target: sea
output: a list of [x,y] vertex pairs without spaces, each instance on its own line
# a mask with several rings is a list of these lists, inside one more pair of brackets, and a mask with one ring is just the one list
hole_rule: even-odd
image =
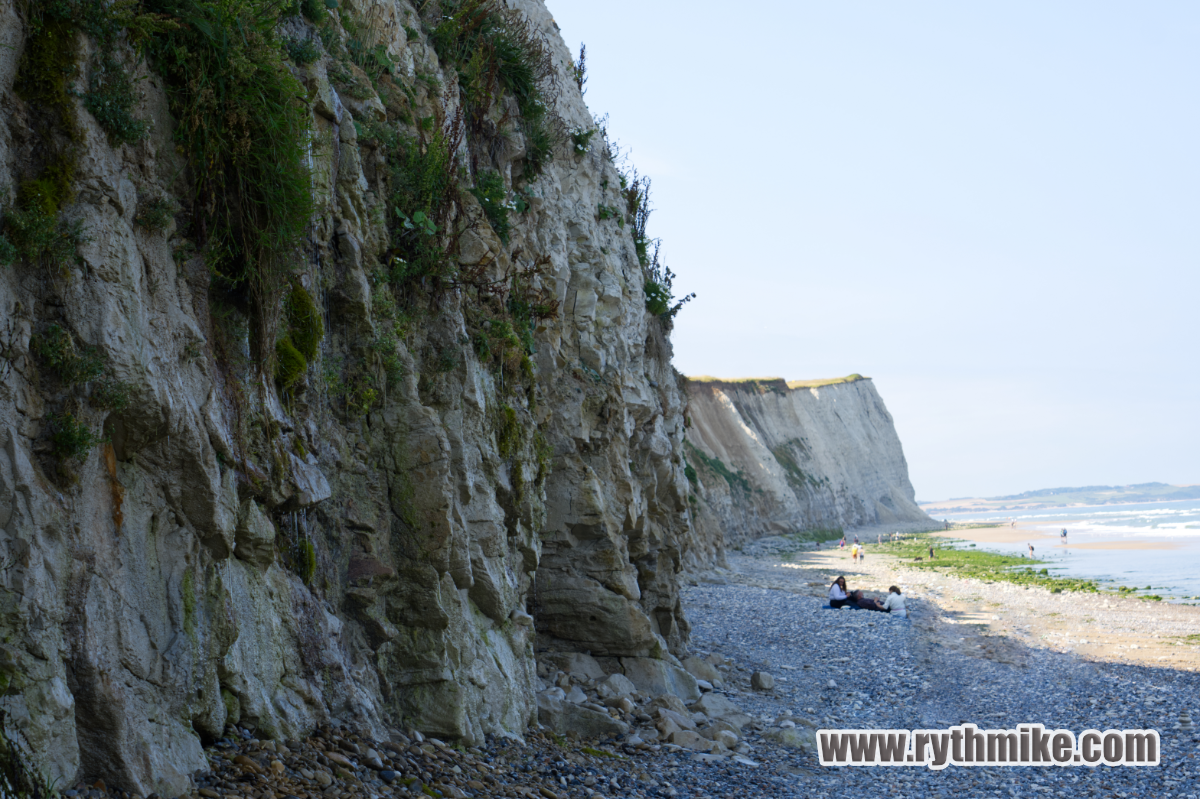
[[[1054,573],[1064,576],[1093,578],[1112,587],[1125,586],[1138,589],[1139,593],[1160,595],[1167,601],[1200,604],[1200,500],[1161,502],[951,514],[939,514],[938,518],[960,523],[991,522],[1004,523],[1014,519],[1020,527],[1044,536],[1010,543],[978,543],[977,547],[1007,554],[1027,554],[1027,543],[1033,543],[1035,557]],[[1172,549],[1101,549],[1079,548],[1070,545],[1100,542],[1162,542],[1174,545]],[[1068,530],[1067,546],[1060,547],[1059,533],[1064,529]]]

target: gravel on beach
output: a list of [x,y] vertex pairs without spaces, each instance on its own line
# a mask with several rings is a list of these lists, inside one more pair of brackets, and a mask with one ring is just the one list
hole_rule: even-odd
[[[915,575],[923,587],[909,599],[909,621],[880,613],[824,609],[829,566],[782,563],[787,541],[767,539],[730,558],[731,568],[700,577],[683,591],[692,631],[692,651],[720,669],[716,689],[748,715],[735,749],[708,755],[656,740],[641,706],[626,714],[634,729],[621,739],[579,741],[532,729],[521,739],[491,738],[479,747],[455,747],[408,730],[393,730],[388,741],[375,741],[351,728],[326,727],[304,741],[258,741],[247,731],[234,729],[208,750],[212,770],[199,778],[191,799],[381,799],[410,796],[612,799],[654,797],[699,799],[861,796],[912,797],[1106,796],[1200,798],[1200,729],[1178,729],[1180,713],[1200,711],[1200,674],[1194,671],[1081,657],[1010,633],[981,634],[974,625],[954,624],[942,604],[946,595],[967,590],[945,575],[936,575],[944,591],[926,590],[934,577]],[[1068,731],[1153,728],[1162,733],[1160,767],[951,767],[938,771],[922,767],[821,767],[812,743],[814,729],[943,729],[965,721],[984,729],[1006,729],[1028,722]],[[81,799],[132,798],[101,785],[79,785],[64,794]],[[897,574],[897,565],[877,556],[862,568],[878,569],[874,581]],[[969,587],[989,603],[1000,602],[1003,587]],[[1048,608],[1077,599],[1041,591]]]

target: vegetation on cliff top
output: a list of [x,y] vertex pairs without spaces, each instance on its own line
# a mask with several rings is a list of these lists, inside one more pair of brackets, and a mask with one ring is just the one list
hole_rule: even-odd
[[717,383],[735,385],[743,385],[750,384],[762,387],[785,387],[789,389],[816,388],[832,385],[851,383],[871,379],[855,373],[845,377],[822,379],[787,381],[781,377],[756,377],[726,378],[706,375],[696,376],[689,376],[689,381],[699,383]]
[[871,379],[856,373],[844,377],[823,379],[788,381],[787,385],[788,389],[818,388],[833,385],[851,383]]

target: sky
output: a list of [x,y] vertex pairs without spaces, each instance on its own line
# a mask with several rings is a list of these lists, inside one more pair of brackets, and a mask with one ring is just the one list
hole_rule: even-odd
[[998,495],[1048,487],[1149,482],[1200,483],[1200,358],[1200,47],[1200,4],[1185,2],[867,2],[858,0],[713,2],[546,0],[570,48],[587,43],[587,101],[639,171],[653,179],[650,226],[681,293],[699,294],[678,316],[673,336],[676,367],[684,374],[808,379],[859,373],[872,377],[894,418],[919,500]]

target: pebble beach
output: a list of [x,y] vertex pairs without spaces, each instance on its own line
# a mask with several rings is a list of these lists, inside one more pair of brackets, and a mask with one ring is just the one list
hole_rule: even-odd
[[[1185,637],[1200,630],[1200,609],[1093,595],[1053,595],[1043,589],[990,584],[910,568],[879,554],[853,565],[846,551],[801,549],[782,539],[768,537],[729,557],[729,568],[695,576],[683,594],[693,630],[692,652],[712,679],[703,681],[707,699],[684,710],[677,701],[634,694],[607,708],[613,719],[628,721],[628,733],[589,740],[561,736],[536,726],[520,737],[491,738],[478,747],[454,746],[410,730],[393,729],[384,741],[346,727],[328,727],[301,741],[258,741],[250,730],[232,728],[208,750],[212,770],[199,776],[191,799],[378,799],[409,796],[609,799],[663,797],[696,799],[871,796],[894,797],[1098,796],[1179,798],[1200,796],[1200,730],[1190,722],[1200,710],[1198,648]],[[1155,728],[1161,733],[1161,766],[1140,768],[951,767],[946,769],[821,767],[813,745],[815,729],[943,729],[966,721],[991,730],[1031,723],[1070,730]],[[827,585],[837,573],[876,596],[898,582],[907,594],[910,617],[824,609]],[[715,696],[736,706],[742,716],[707,752],[671,743],[664,718],[708,724]],[[571,689],[595,703],[599,681],[543,668],[544,691]],[[82,799],[133,798],[99,784],[74,786],[66,795]]]

